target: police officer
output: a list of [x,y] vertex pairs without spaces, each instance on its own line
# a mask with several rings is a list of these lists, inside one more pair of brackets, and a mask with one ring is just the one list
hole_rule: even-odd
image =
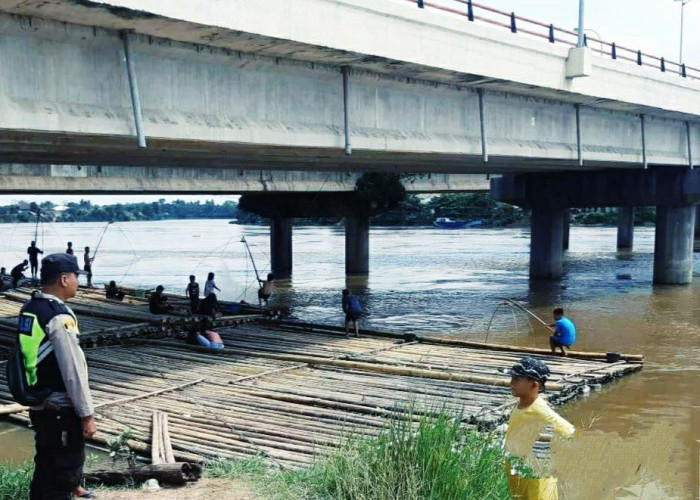
[[80,270],[75,256],[62,253],[49,255],[42,260],[41,273],[42,292],[35,292],[30,300],[23,305],[19,319],[19,339],[24,357],[24,367],[28,384],[36,389],[48,389],[52,392],[42,404],[31,408],[30,417],[35,433],[35,469],[31,487],[31,500],[57,500],[70,499],[81,481],[83,464],[85,459],[85,438],[91,437],[96,431],[92,400],[89,387],[86,360],[78,342],[79,331],[75,315],[64,302],[74,297],[78,289],[78,275],[84,273]]

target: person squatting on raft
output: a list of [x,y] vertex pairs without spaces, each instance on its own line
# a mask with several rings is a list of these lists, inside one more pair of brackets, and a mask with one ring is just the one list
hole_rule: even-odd
[[105,294],[107,299],[117,300],[118,301],[122,301],[125,296],[125,294],[121,289],[117,287],[116,282],[112,279],[106,289]]
[[[550,374],[549,368],[540,360],[530,357],[521,358],[507,373],[511,376],[510,388],[513,396],[518,398],[517,407],[512,411],[509,421],[505,439],[505,450],[507,456],[511,455],[523,460],[528,465],[537,464],[533,454],[533,446],[543,428],[548,425],[553,426],[554,434],[563,439],[571,439],[575,433],[575,429],[573,425],[556,413],[540,395],[545,389],[545,384]],[[506,465],[509,476],[514,477],[516,472],[511,466],[511,461],[506,458]],[[517,487],[517,481],[510,481],[512,495],[521,494],[521,491],[512,491]],[[553,492],[548,492],[547,498],[553,500],[557,499],[556,484]],[[529,498],[518,495],[517,498]]]
[[158,285],[155,292],[150,295],[149,300],[149,311],[153,314],[166,314],[174,308],[167,303],[168,298],[163,295],[164,288],[162,285]]
[[554,328],[554,335],[549,338],[552,355],[556,353],[556,348],[560,349],[563,356],[567,356],[565,348],[569,348],[575,344],[577,334],[576,327],[570,319],[564,316],[564,312],[562,308],[555,308],[553,312],[554,323],[549,325],[549,326]]
[[31,270],[31,274],[32,278],[36,278],[38,270],[38,255],[44,253],[42,250],[36,247],[36,241],[31,241],[30,245],[27,249],[27,253],[29,257],[29,261]]
[[86,361],[78,341],[79,330],[75,315],[65,302],[74,297],[78,289],[78,274],[81,274],[76,257],[64,253],[47,255],[42,261],[41,274],[41,292],[34,292],[31,299],[22,306],[18,323],[18,341],[21,347],[26,380],[33,390],[51,392],[42,403],[31,407],[29,414],[35,434],[35,468],[31,485],[30,500],[69,500],[74,494],[91,499],[92,493],[80,488],[85,457],[85,439],[93,436],[96,431],[92,399],[88,383],[88,374]]
[[358,298],[351,294],[348,288],[342,290],[342,309],[345,314],[345,320],[344,324],[345,328],[346,336],[349,336],[349,324],[352,320],[354,324],[355,336],[359,338],[359,319],[362,313],[362,307]]
[[23,273],[28,267],[28,260],[24,260],[23,262],[13,267],[10,274],[12,279],[12,287],[15,288],[18,286],[19,280],[25,278]]
[[266,307],[270,297],[274,290],[274,275],[271,273],[269,273],[265,281],[258,279],[260,286],[258,292],[259,306],[261,306],[264,300]]

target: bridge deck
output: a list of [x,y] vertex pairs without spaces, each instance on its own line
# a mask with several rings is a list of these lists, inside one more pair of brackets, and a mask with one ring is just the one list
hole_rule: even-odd
[[[439,339],[385,334],[346,338],[344,334],[328,327],[260,322],[217,327],[226,346],[221,352],[188,345],[175,332],[193,319],[173,316],[143,334],[121,339],[120,344],[85,349],[100,430],[95,439],[102,443],[130,427],[133,431],[132,447],[143,453],[149,452],[152,411],[167,411],[175,456],[187,461],[218,457],[241,458],[258,455],[287,466],[298,467],[311,463],[315,456],[327,454],[344,436],[356,434],[374,435],[401,405],[412,405],[416,415],[432,413],[442,408],[462,412],[464,424],[492,428],[504,421],[511,407],[507,377],[497,371],[509,367],[527,351],[519,348],[492,349],[476,346],[442,344]],[[584,385],[604,383],[641,369],[642,364],[624,361],[609,364],[597,359],[562,358],[538,354],[553,370],[547,396],[554,405],[577,397]],[[82,292],[74,303],[81,323],[89,325],[89,337],[116,335],[130,323],[116,317],[112,310],[95,306],[92,318],[84,315],[95,294]],[[133,311],[133,324],[144,324],[143,306],[136,301],[115,306]],[[19,303],[1,298],[0,314],[6,316],[16,314]],[[4,370],[0,370],[0,404],[12,402],[6,388]],[[27,423],[26,412],[11,417]],[[12,334],[6,326],[0,337],[8,338]]]

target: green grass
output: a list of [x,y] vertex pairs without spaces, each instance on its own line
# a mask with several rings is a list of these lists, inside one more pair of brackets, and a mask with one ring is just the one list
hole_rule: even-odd
[[503,500],[510,499],[502,451],[493,437],[465,428],[452,416],[443,413],[435,417],[422,417],[418,423],[412,422],[409,413],[390,421],[386,429],[376,437],[348,439],[329,457],[319,459],[309,470],[270,472],[261,459],[233,462],[213,462],[207,469],[207,474],[213,477],[232,477],[248,479],[265,497],[288,500],[310,498],[325,500]]
[[15,500],[25,498],[29,498],[30,485],[33,473],[34,465],[32,461],[26,461],[20,464],[0,464],[0,500]]
[[[433,417],[421,417],[417,422],[408,410],[388,422],[386,427],[377,436],[348,438],[328,457],[319,457],[313,466],[307,469],[290,471],[271,468],[263,458],[235,461],[215,461],[208,463],[205,472],[208,477],[227,478],[245,481],[252,485],[264,499],[277,500],[509,500],[510,496],[505,472],[504,457],[496,438],[492,435],[479,433],[460,424],[460,418],[443,412]],[[0,500],[28,498],[33,464],[26,462],[20,465],[0,466]]]

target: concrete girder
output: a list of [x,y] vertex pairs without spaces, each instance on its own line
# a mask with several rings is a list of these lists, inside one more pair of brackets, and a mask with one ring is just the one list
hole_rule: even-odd
[[[274,192],[352,192],[361,173],[299,170],[252,170],[240,168],[193,167],[179,166],[137,167],[81,165],[54,165],[0,164],[0,193],[107,193],[111,194],[168,193],[236,194]],[[489,183],[485,175],[459,174],[427,174],[406,177],[403,182],[406,190],[411,193],[470,192],[483,192],[489,190]]]
[[[536,97],[490,89],[483,96],[484,120],[479,117],[479,93],[474,89],[351,69],[349,101],[352,156],[345,155],[342,75],[335,59],[312,64],[286,58],[247,54],[136,34],[130,38],[134,69],[138,76],[147,149],[137,148],[126,70],[121,59],[122,44],[117,31],[144,20],[134,13],[119,18],[107,5],[80,2],[77,19],[113,20],[108,29],[0,14],[0,44],[2,48],[0,146],[3,161],[63,164],[138,165],[170,164],[259,168],[297,168],[362,171],[380,169],[408,172],[494,173],[546,169],[578,169],[577,136],[574,106],[558,92]],[[700,124],[693,123],[688,134],[685,121],[698,119],[673,112],[646,110],[646,151],[642,151],[638,110],[626,105],[602,110],[596,101],[580,107],[583,164],[588,168],[625,167],[643,162],[683,166],[689,163],[688,151],[700,149]],[[71,11],[76,2],[56,0],[48,7],[45,2],[0,2],[8,9],[33,9],[48,15]],[[155,14],[147,16],[155,24],[178,23]],[[488,145],[488,163],[482,155],[482,126]],[[694,92],[676,85],[675,92]],[[577,104],[585,100],[583,95],[575,94]],[[329,4],[314,0],[321,7]]]
[[681,169],[657,167],[646,170],[627,171],[573,172],[565,172],[545,174],[523,174],[507,175],[491,180],[491,191],[494,199],[527,208],[600,207],[604,206],[621,207],[652,206],[680,206],[700,203],[700,170]]

